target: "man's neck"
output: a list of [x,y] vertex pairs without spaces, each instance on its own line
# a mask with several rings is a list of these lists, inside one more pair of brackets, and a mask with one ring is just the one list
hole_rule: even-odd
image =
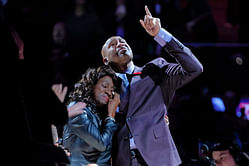
[[127,66],[127,68],[125,72],[124,73],[132,74],[134,70],[134,64],[132,60]]
[[122,66],[119,66],[115,64],[110,64],[110,65],[115,72],[118,73],[127,73],[125,72],[132,70],[130,69],[134,69],[134,66],[133,61],[130,61],[129,63]]
[[131,74],[133,72],[134,66],[133,61],[130,61],[129,63],[120,68],[120,72],[118,73],[127,73]]

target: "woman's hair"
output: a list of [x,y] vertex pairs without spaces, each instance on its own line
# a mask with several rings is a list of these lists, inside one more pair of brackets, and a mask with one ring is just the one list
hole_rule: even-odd
[[107,75],[111,77],[113,81],[114,85],[114,90],[117,92],[119,92],[121,83],[121,80],[116,76],[114,71],[108,66],[104,66],[104,65],[97,68],[88,68],[86,72],[82,75],[81,79],[74,85],[74,89],[69,94],[69,98],[65,105],[67,105],[72,102],[74,101],[77,102],[83,102],[87,104],[96,104],[96,102],[94,98],[94,88],[98,81],[98,80]]

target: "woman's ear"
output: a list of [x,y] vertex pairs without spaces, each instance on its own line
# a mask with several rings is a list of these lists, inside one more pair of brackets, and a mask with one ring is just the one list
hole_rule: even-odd
[[103,62],[106,66],[107,64],[108,66],[109,62],[107,58],[103,58]]

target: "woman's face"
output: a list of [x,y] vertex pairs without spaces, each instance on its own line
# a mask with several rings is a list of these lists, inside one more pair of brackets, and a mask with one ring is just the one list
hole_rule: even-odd
[[105,76],[98,80],[98,81],[94,88],[94,97],[96,101],[98,107],[99,106],[103,106],[108,104],[110,98],[112,98],[112,93],[114,90],[114,86],[112,78],[109,76]]

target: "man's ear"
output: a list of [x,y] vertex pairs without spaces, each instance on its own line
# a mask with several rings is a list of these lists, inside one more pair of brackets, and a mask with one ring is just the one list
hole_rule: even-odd
[[103,62],[106,66],[107,64],[108,66],[109,62],[107,58],[103,58]]

